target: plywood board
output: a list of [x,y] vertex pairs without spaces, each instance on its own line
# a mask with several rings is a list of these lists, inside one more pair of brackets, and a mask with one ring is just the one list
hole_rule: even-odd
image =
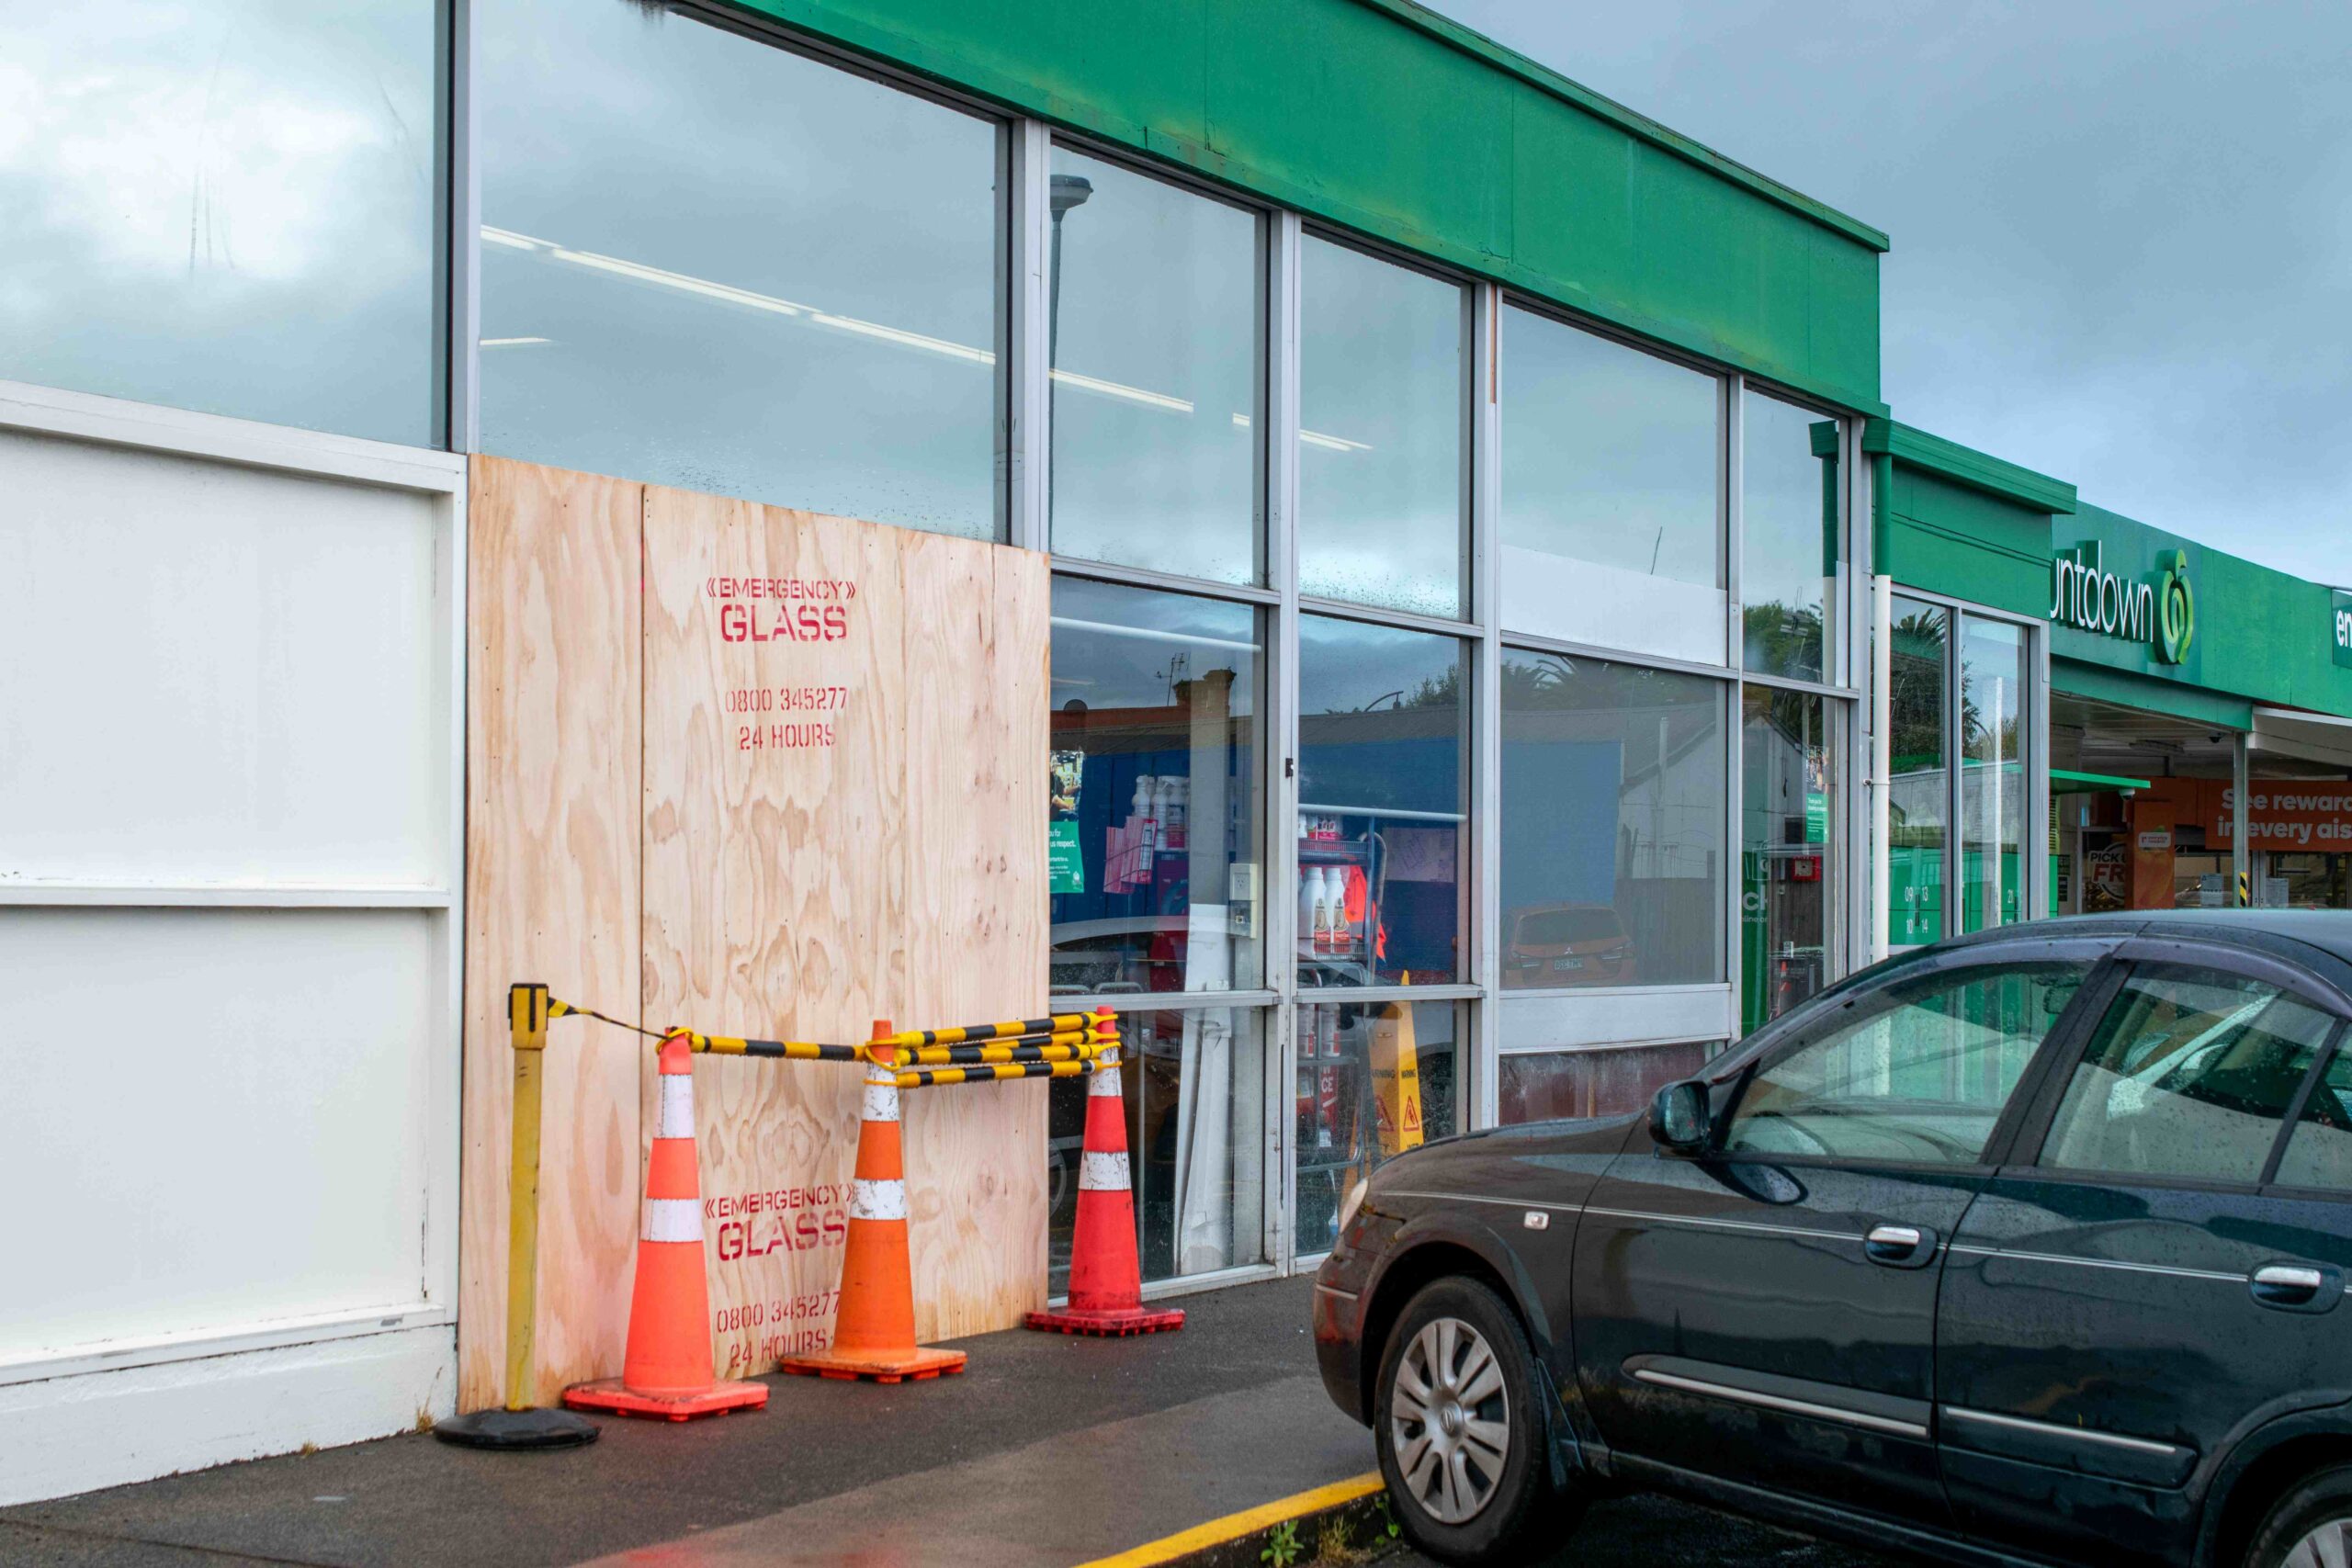
[[[915,535],[901,547],[908,628],[906,700],[910,712],[958,715],[956,723],[910,725],[907,742],[906,874],[910,963],[898,1007],[912,1024],[1028,1015],[1040,1010],[1046,995],[1046,810],[1048,789],[1047,578],[1033,557]],[[901,1111],[912,1159],[908,1189],[919,1336],[935,1340],[1006,1327],[1044,1303],[1046,1276],[1046,1083],[1030,1082],[908,1092]]]
[[[910,1026],[1027,1013],[1043,1005],[1046,579],[1042,559],[1020,551],[651,487],[645,506],[645,1005],[649,1021],[765,1037],[858,1040],[878,1018]],[[859,1069],[843,1065],[704,1059],[696,1066],[697,1116],[717,1359],[722,1373],[768,1371],[781,1355],[830,1342],[856,1139]],[[1046,1278],[1043,1085],[1007,1085],[909,1095],[907,1144],[918,1332],[928,1337],[1007,1326],[1043,1298]]]
[[[559,997],[630,1018],[638,1010],[640,964],[640,485],[479,457],[470,467],[468,862],[459,1321],[460,1405],[469,1409],[503,1401],[506,1301],[507,1172],[512,1063],[506,1024],[506,988],[516,980],[546,982]],[[550,1402],[567,1382],[616,1373],[625,1335],[641,1173],[638,1041],[590,1020],[557,1022],[546,1061],[536,1403]]]

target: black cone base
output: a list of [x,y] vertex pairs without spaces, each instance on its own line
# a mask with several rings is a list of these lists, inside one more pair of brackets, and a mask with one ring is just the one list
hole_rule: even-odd
[[458,1416],[435,1424],[432,1432],[442,1441],[472,1448],[497,1450],[544,1450],[573,1448],[595,1441],[600,1433],[597,1426],[584,1417],[561,1409],[538,1408],[515,1411],[493,1409]]

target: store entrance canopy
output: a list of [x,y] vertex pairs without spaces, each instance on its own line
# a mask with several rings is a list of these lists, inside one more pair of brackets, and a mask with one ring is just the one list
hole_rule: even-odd
[[2249,749],[2256,752],[2282,755],[2305,761],[2352,769],[2352,719],[2295,709],[2256,706],[2249,739]]
[[2051,791],[2054,794],[2085,793],[2146,790],[2152,787],[2149,780],[2052,768],[2049,774]]

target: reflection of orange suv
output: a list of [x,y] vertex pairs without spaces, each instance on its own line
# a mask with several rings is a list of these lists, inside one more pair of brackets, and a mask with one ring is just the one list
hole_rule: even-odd
[[1502,963],[1502,983],[1505,989],[1634,984],[1636,977],[1633,944],[1615,911],[1604,904],[1557,904],[1516,911]]

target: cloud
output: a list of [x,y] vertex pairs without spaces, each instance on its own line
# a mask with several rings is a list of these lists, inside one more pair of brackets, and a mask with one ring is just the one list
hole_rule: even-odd
[[1843,0],[1550,6],[1521,0],[1442,0],[1447,12],[1589,86],[1892,233],[1895,248],[1883,262],[1884,394],[1899,419],[2075,482],[2088,500],[2301,575],[2352,582],[2352,11],[2337,5],[2148,0],[2148,4],[1894,6]]

